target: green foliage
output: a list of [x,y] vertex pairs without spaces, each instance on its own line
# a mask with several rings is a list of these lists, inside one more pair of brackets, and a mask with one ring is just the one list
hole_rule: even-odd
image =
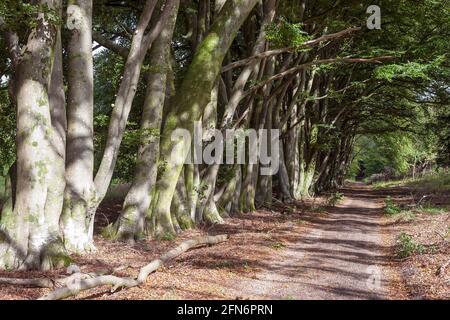
[[385,200],[384,213],[389,216],[394,217],[395,215],[396,221],[401,221],[408,222],[414,220],[417,214],[425,214],[436,215],[441,214],[447,212],[447,209],[440,207],[436,207],[430,204],[423,204],[412,205],[407,208],[401,208],[389,195]]
[[[94,56],[94,99],[95,103],[94,116],[94,133],[96,167],[99,166],[106,140],[111,113],[113,109],[117,90],[120,84],[124,65],[123,59],[110,51],[104,50]],[[145,81],[139,81],[138,90],[134,100],[132,110],[130,114],[114,172],[113,180],[117,183],[126,183],[131,181],[134,173],[140,139],[149,135],[153,136],[153,130],[141,130],[139,125],[142,111],[145,93]]]
[[48,4],[40,4],[28,3],[24,1],[7,0],[3,0],[0,4],[0,16],[5,24],[15,27],[22,26],[35,27],[37,22],[36,15],[39,14],[44,14],[46,19],[53,24],[62,24],[62,21],[57,11],[53,9],[49,8]]
[[[440,108],[436,109],[437,113],[435,123],[432,124],[432,128],[436,133],[438,141],[437,154],[438,154],[437,159],[438,164],[445,166],[450,166],[450,99],[450,92],[447,84],[440,82],[437,85],[436,94],[441,104]],[[447,78],[442,80],[450,84],[450,72]]]
[[396,222],[410,222],[416,219],[416,210],[402,210],[400,213],[395,216],[396,218]]
[[438,215],[446,212],[448,211],[444,208],[429,206],[426,206],[419,208],[419,210],[424,213],[426,213],[432,215]]
[[113,223],[109,224],[103,228],[101,229],[100,233],[103,238],[107,240],[111,240],[115,239],[116,235],[116,231]]
[[167,232],[163,234],[159,239],[159,240],[166,241],[174,241],[176,236],[174,234]]
[[442,64],[445,60],[445,55],[442,55],[435,58],[435,60],[427,63],[409,62],[402,64],[393,64],[377,67],[374,72],[375,78],[381,80],[385,80],[391,82],[395,79],[405,78],[419,80],[430,80],[429,73],[435,68]]
[[405,184],[412,187],[416,189],[426,190],[433,193],[446,193],[450,192],[450,172],[446,171],[439,172],[428,174],[416,180],[413,180]]
[[426,73],[428,66],[414,62],[410,62],[408,63],[399,65],[395,64],[378,67],[375,71],[375,79],[386,80],[389,82],[392,82],[394,78],[424,79],[425,80],[429,79]]
[[412,255],[417,254],[423,254],[425,251],[425,247],[421,244],[418,243],[413,240],[412,236],[406,233],[401,233],[397,241],[397,256],[400,258],[406,258]]
[[398,214],[402,211],[401,209],[394,201],[389,195],[385,200],[385,205],[384,210],[385,214],[390,215],[394,215]]
[[344,198],[344,194],[343,194],[339,192],[335,192],[330,195],[327,200],[327,204],[330,206],[334,206],[333,207],[340,203]]
[[278,250],[284,249],[287,246],[284,243],[280,242],[274,242],[271,246],[273,249]]
[[133,145],[138,146],[140,142],[141,143],[145,143],[146,144],[152,142],[155,138],[160,137],[160,129],[158,128],[153,128],[143,129],[137,128],[139,129],[131,130],[127,130],[124,135],[124,143],[128,145]]
[[421,136],[407,132],[399,131],[395,131],[381,134],[360,136],[357,142],[354,151],[355,155],[349,176],[354,177],[362,172],[364,177],[368,178],[375,174],[388,173],[393,176],[402,176],[408,174],[414,165],[432,160],[436,155],[435,139],[432,132],[421,132]]
[[379,189],[404,186],[412,188],[414,190],[421,191],[429,193],[438,194],[445,194],[450,192],[450,173],[446,170],[438,170],[438,171],[425,174],[419,177],[414,178],[410,177],[400,180],[395,180],[382,182],[378,182],[373,185],[375,189]]
[[284,47],[298,47],[311,38],[308,33],[303,30],[303,25],[300,23],[290,23],[286,18],[280,18],[279,22],[269,25],[266,30],[266,39],[274,46],[279,48]]
[[0,177],[6,175],[10,167],[15,160],[15,149],[16,127],[16,114],[14,111],[14,106],[10,103],[7,92],[6,90],[0,90],[0,146],[1,144],[0,153]]
[[235,174],[235,169],[233,165],[221,165],[219,169],[219,171],[217,181],[217,185],[222,186],[222,185],[230,183],[230,181],[234,178]]

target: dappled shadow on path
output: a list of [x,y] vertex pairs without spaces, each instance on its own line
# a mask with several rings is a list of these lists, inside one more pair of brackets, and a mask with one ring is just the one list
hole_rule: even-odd
[[[374,191],[363,185],[355,184],[341,190],[345,196],[345,200],[340,206],[326,208],[326,213],[302,215],[301,219],[307,222],[308,230],[296,236],[286,248],[266,260],[252,261],[252,252],[248,252],[248,258],[229,262],[236,265],[248,264],[261,270],[256,277],[246,279],[240,284],[238,289],[244,297],[276,299],[382,299],[387,297],[387,289],[390,278],[384,271],[391,248],[384,246],[381,237],[382,229],[386,226],[381,219],[384,194],[380,192]],[[219,253],[210,259],[201,262],[201,267],[214,266],[214,261],[220,261],[223,257]],[[219,232],[226,231],[238,234],[238,230],[229,230],[229,226],[224,226]],[[251,224],[251,218],[247,216],[248,220]]]
[[[381,218],[383,201],[386,195],[381,191],[374,191],[363,185],[353,185],[341,190],[345,197],[345,201],[336,207],[323,207],[319,210],[305,208],[305,204],[295,203],[293,212],[286,211],[282,214],[266,211],[261,211],[227,219],[227,224],[211,227],[205,226],[202,231],[213,235],[225,233],[230,235],[230,242],[210,248],[202,248],[185,254],[174,261],[181,276],[186,272],[189,276],[189,281],[194,281],[197,275],[199,282],[205,281],[204,274],[210,271],[214,274],[231,273],[236,275],[237,281],[225,281],[219,277],[212,277],[205,279],[211,286],[223,288],[229,296],[244,298],[279,299],[381,299],[387,296],[386,290],[389,279],[384,272],[387,255],[391,248],[384,246],[381,240],[381,232],[385,226]],[[150,243],[141,246],[136,245],[132,248],[138,254],[147,255],[153,251],[149,249]],[[104,210],[105,222],[110,219],[107,210],[117,213],[119,204],[111,205],[111,209]],[[167,244],[168,248],[174,244]]]

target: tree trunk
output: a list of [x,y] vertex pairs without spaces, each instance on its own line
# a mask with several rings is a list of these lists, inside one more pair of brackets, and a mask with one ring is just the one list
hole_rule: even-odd
[[[122,139],[124,134],[127,121],[136,92],[144,59],[147,52],[153,42],[159,35],[169,18],[175,5],[176,0],[166,0],[162,10],[154,21],[149,32],[145,33],[150,23],[155,7],[158,2],[157,0],[147,0],[136,29],[133,34],[131,46],[124,69],[123,75],[114,105],[108,130],[106,145],[98,171],[95,176],[94,183],[96,191],[96,202],[95,206],[96,208],[106,194],[112,178]],[[92,226],[94,220],[89,221]],[[90,233],[94,229],[91,227]]]
[[[64,188],[63,163],[63,154],[58,154],[65,141],[61,134],[58,116],[65,109],[49,91],[61,93],[61,84],[55,81],[62,78],[52,72],[61,72],[60,56],[56,51],[60,46],[58,32],[58,28],[49,21],[45,13],[36,13],[36,26],[31,30],[24,53],[18,67],[15,82],[17,97],[17,186],[15,203],[9,203],[8,214],[2,213],[1,228],[0,269],[47,269],[62,262],[67,262],[61,243],[57,220],[60,208],[59,195]],[[39,1],[42,5],[58,11],[61,6],[60,1]]]
[[95,189],[93,183],[94,157],[94,150],[93,111],[94,107],[93,94],[93,68],[92,45],[92,0],[72,0],[68,2],[67,15],[67,26],[70,33],[68,45],[68,101],[67,105],[68,113],[66,182],[67,182],[64,198],[64,207],[62,215],[62,221],[65,247],[71,252],[80,254],[93,250],[93,239],[89,235],[89,222],[95,208]]
[[182,173],[179,178],[172,202],[171,207],[172,217],[179,229],[177,231],[189,229],[194,226],[194,221],[191,217],[189,208],[188,204],[186,188],[185,181],[185,177]]
[[[223,223],[223,220],[216,207],[214,200],[214,196],[216,183],[216,179],[220,164],[221,161],[216,162],[218,163],[210,164],[202,178],[201,187],[201,196],[198,200],[196,206],[196,219],[198,223],[203,222],[210,224],[214,224]],[[219,82],[217,81],[211,93],[211,99],[205,110],[203,117],[203,126],[205,134],[210,130],[217,127],[217,118],[218,92]],[[222,161],[222,155],[219,155],[220,159]],[[209,136],[204,137],[209,140]]]

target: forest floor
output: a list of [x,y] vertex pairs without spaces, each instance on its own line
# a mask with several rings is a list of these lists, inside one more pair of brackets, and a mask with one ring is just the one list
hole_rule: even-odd
[[389,248],[384,246],[382,234],[383,220],[381,214],[382,202],[366,186],[354,184],[340,191],[346,196],[341,204],[333,208],[327,208],[326,214],[318,215],[311,215],[304,219],[309,222],[310,227],[308,231],[300,235],[299,240],[288,246],[268,267],[264,272],[258,275],[256,281],[248,281],[241,287],[245,295],[253,298],[280,299],[385,299],[390,297],[390,284],[394,282],[392,272],[387,268],[389,259]]
[[[144,285],[113,293],[106,287],[89,290],[78,295],[75,299],[383,299],[450,298],[450,287],[447,282],[450,275],[450,265],[440,276],[436,275],[436,270],[448,260],[450,251],[447,240],[450,221],[449,212],[402,214],[389,217],[383,214],[384,201],[388,195],[399,203],[410,203],[413,196],[410,189],[397,187],[377,190],[361,184],[352,184],[341,190],[345,196],[344,201],[335,207],[326,206],[324,198],[289,205],[277,204],[270,210],[264,210],[227,219],[225,224],[199,230],[183,232],[175,241],[147,241],[129,245],[105,240],[99,234],[96,238],[97,252],[83,257],[74,257],[74,262],[85,272],[108,270],[121,266],[128,266],[115,274],[121,276],[136,276],[139,268],[182,241],[197,235],[208,234],[230,234],[229,241],[210,247],[195,249],[184,254],[150,276]],[[0,299],[36,299],[50,290],[0,285]],[[411,235],[413,244],[422,243],[424,249],[413,253],[410,257],[401,259],[397,257],[399,246],[398,237],[403,231]],[[121,208],[120,201],[110,201],[102,207],[98,217],[98,226],[105,225],[114,220]],[[43,277],[56,278],[64,276],[65,270],[50,272],[0,272],[0,277],[15,277],[20,278]],[[450,204],[450,199],[440,196],[430,201],[446,205]]]

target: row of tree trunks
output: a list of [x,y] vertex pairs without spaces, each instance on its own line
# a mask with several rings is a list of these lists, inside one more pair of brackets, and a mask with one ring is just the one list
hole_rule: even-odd
[[[135,30],[110,123],[106,146],[99,169],[94,180],[93,155],[93,84],[92,43],[92,0],[74,0],[68,2],[66,25],[69,30],[68,53],[68,87],[67,114],[63,87],[62,46],[60,26],[55,23],[46,12],[37,13],[35,17],[36,23],[29,35],[23,54],[12,62],[17,63],[13,89],[17,108],[17,166],[16,183],[10,183],[11,194],[7,204],[2,206],[0,248],[0,268],[28,269],[33,268],[47,269],[68,262],[66,250],[72,253],[84,253],[94,249],[93,240],[94,215],[99,203],[104,197],[111,180],[119,149],[146,53],[165,25],[178,0],[167,0],[159,13],[153,16],[158,0],[147,1]],[[38,3],[62,15],[62,3],[58,1],[42,1]],[[151,23],[151,31],[146,31]]]
[[[337,92],[344,91],[351,79],[320,70],[319,65],[328,65],[336,62],[345,63],[379,62],[386,58],[338,58],[339,45],[333,42],[360,29],[351,28],[304,42],[296,48],[288,47],[272,50],[266,36],[270,28],[283,22],[275,18],[281,1],[238,0],[198,1],[191,3],[197,10],[197,16],[179,0],[146,0],[132,27],[124,26],[122,38],[129,48],[122,47],[122,43],[93,30],[93,0],[71,0],[67,2],[66,29],[67,41],[62,41],[61,26],[43,13],[36,14],[37,21],[22,51],[19,36],[7,29],[5,37],[14,73],[10,82],[11,101],[17,105],[17,164],[8,182],[8,197],[1,201],[0,268],[47,268],[67,262],[67,253],[83,254],[95,250],[93,237],[95,212],[110,186],[132,105],[144,69],[146,90],[139,132],[140,138],[134,175],[119,217],[113,227],[117,239],[133,242],[147,236],[166,237],[197,224],[222,223],[224,216],[239,212],[250,212],[262,206],[271,206],[273,193],[283,200],[300,200],[343,183],[350,161],[355,132],[347,120],[352,105],[339,108]],[[200,128],[204,132],[202,144],[205,150],[212,149],[215,142],[209,129],[224,134],[227,129],[254,129],[262,139],[261,129],[280,129],[280,145],[269,143],[269,155],[280,154],[278,174],[272,176],[262,174],[267,164],[251,163],[222,165],[224,154],[217,154],[213,164],[185,164],[194,144],[192,137]],[[98,172],[94,173],[94,98],[93,39],[124,58],[123,72],[115,98]],[[180,12],[185,15],[188,33],[181,36],[186,42],[176,39]],[[55,0],[35,1],[56,11],[62,20],[62,2]],[[189,48],[188,57],[179,64],[179,55],[171,50],[178,45]],[[246,159],[258,153],[258,144],[249,144]],[[307,31],[311,34],[321,33],[320,27],[309,23]],[[306,1],[300,1],[300,16],[304,15]],[[63,71],[63,53],[67,53],[67,64]],[[181,128],[190,133],[189,137],[180,135]],[[67,102],[65,96],[64,79],[67,85]],[[246,57],[237,61],[236,56]],[[226,179],[221,175],[226,170]]]
[[147,90],[144,105],[144,109],[141,122],[141,140],[137,160],[133,182],[124,202],[122,212],[116,223],[117,233],[117,237],[124,240],[131,241],[144,237],[146,217],[152,198],[152,189],[155,185],[157,176],[157,169],[159,157],[159,148],[163,106],[165,104],[167,84],[167,77],[170,77],[171,61],[171,55],[170,48],[173,34],[178,13],[179,1],[176,0],[169,20],[156,40],[149,53],[149,64],[152,66],[158,66],[156,70],[150,70],[147,76]]
[[[63,217],[65,221],[65,242],[70,251],[78,253],[88,252],[94,249],[93,234],[95,213],[97,209],[107,192],[113,173],[128,117],[137,89],[137,87],[145,57],[154,40],[158,37],[172,13],[176,0],[167,0],[161,12],[153,13],[160,10],[157,7],[158,0],[147,0],[133,36],[129,52],[126,61],[121,82],[119,87],[110,121],[105,148],[98,171],[93,179],[93,170],[89,169],[93,142],[93,135],[87,136],[83,134],[91,131],[87,129],[90,119],[85,125],[78,119],[74,119],[77,126],[74,130],[78,133],[74,134],[79,137],[77,142],[81,144],[81,149],[89,155],[86,162],[83,152],[78,152],[73,162],[79,164],[74,167],[83,168],[85,174],[89,175],[90,181],[87,176],[80,185],[84,188],[81,194],[76,190],[70,190],[66,193]],[[84,30],[78,30],[75,34],[85,33],[85,38],[92,38],[92,27]],[[74,26],[85,26],[81,13],[76,15],[80,22],[74,22]],[[150,24],[152,28],[150,32],[145,32]],[[85,14],[89,12],[83,9],[79,10]],[[85,139],[84,144],[79,141]],[[88,114],[93,114],[91,110]],[[78,179],[78,175],[73,179]],[[92,3],[88,4],[92,7]]]
[[191,64],[188,69],[179,90],[174,98],[172,108],[168,115],[161,137],[161,151],[160,160],[165,166],[158,179],[155,196],[155,203],[152,207],[154,218],[154,234],[158,237],[175,233],[174,225],[170,213],[170,207],[180,173],[192,143],[192,139],[180,139],[176,141],[172,141],[172,133],[179,129],[185,129],[193,136],[195,121],[199,121],[211,98],[211,93],[221,70],[223,60],[237,32],[258,0],[239,1],[232,0],[226,2],[211,28],[209,33],[199,46]]

